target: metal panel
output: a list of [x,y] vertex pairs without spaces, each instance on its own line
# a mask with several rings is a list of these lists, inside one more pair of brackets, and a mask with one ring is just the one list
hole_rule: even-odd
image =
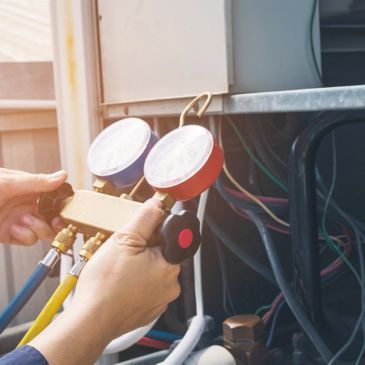
[[224,113],[228,114],[251,113],[295,112],[317,111],[324,110],[360,109],[365,107],[365,85],[353,86],[312,89],[285,91],[234,95],[225,97],[224,104]]
[[[270,91],[281,90],[311,88],[320,86],[321,82],[316,73],[315,62],[321,68],[318,7],[314,9],[316,1],[288,0],[241,0],[232,2],[232,12],[235,83],[230,91],[236,93]],[[312,10],[316,11],[312,22]],[[313,56],[312,52],[311,43],[313,43]]]
[[[213,97],[212,104],[207,110],[207,114],[230,114],[265,113],[288,112],[301,112],[327,110],[356,109],[360,109],[365,107],[365,85],[355,86],[336,87],[312,89],[292,90],[272,92],[254,93],[230,95],[218,95]],[[190,99],[177,99],[173,100],[164,100],[133,103],[105,104],[103,107],[103,112],[104,118],[110,118],[115,119],[125,117],[129,115],[138,116],[176,116],[180,114],[184,107]]]
[[105,102],[146,100],[192,96],[206,90],[216,93],[228,92],[230,78],[229,71],[230,55],[228,55],[230,27],[230,18],[227,12],[225,0],[169,0],[152,0],[146,1],[124,0],[98,0],[98,6],[100,21],[100,36],[104,97]]
[[[174,116],[179,115],[185,107],[191,100],[191,98],[183,98],[181,99],[165,100],[131,103],[103,104],[103,115],[105,119],[116,119],[129,116],[138,116],[142,117],[153,116]],[[220,95],[215,95],[208,109],[208,113],[219,113],[223,111],[223,97]],[[193,109],[190,114],[196,115],[196,113]],[[201,107],[198,105],[197,110]]]

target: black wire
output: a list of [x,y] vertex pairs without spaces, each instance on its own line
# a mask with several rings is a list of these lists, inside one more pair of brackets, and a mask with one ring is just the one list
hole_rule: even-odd
[[310,43],[311,53],[316,73],[318,78],[322,85],[322,75],[321,75],[319,63],[315,53],[313,36],[314,24],[315,15],[317,7],[318,1],[319,0],[313,0],[312,13],[311,12],[310,27]]
[[[343,211],[332,197],[329,206],[334,213],[349,226],[355,236],[354,242],[358,250],[358,256],[360,269],[361,283],[362,281],[361,290],[361,311],[352,334],[348,340],[343,346],[335,355],[329,364],[334,364],[339,358],[351,345],[355,339],[360,328],[360,324],[362,324],[362,330],[363,340],[365,340],[365,307],[364,303],[365,297],[365,291],[364,287],[365,277],[365,269],[364,254],[361,241],[362,242],[364,238],[362,231],[364,228],[363,224],[347,213]],[[316,168],[316,177],[317,183],[320,188],[317,193],[322,200],[324,201],[328,198],[322,194],[320,190],[325,191],[327,190],[319,170]],[[337,153],[333,150],[333,154]]]
[[[267,150],[269,158],[270,157],[271,157],[276,160],[276,161],[279,165],[285,169],[286,169],[288,164],[278,155],[276,153],[272,147],[271,149],[271,143],[267,140],[266,135],[264,131],[262,123],[258,123],[258,131],[264,141],[264,144]],[[277,144],[282,145],[285,141],[287,144],[288,140],[288,136],[286,132],[286,135],[283,139],[282,137],[281,141]],[[279,136],[276,137],[279,138]]]
[[[255,203],[250,201],[245,201],[239,198],[234,197],[223,189],[220,176],[216,181],[214,185],[215,188],[224,200],[237,207],[241,209],[249,209],[260,213],[263,212],[262,208]],[[289,205],[282,205],[270,203],[264,203],[268,208],[277,214],[282,215],[286,217],[289,213]]]
[[[223,300],[223,308],[227,315],[230,315],[238,313],[235,309],[230,291],[229,282],[227,275],[226,265],[225,261],[224,252],[217,236],[213,234],[214,238],[214,242],[217,253],[219,265],[221,273],[222,282]],[[231,308],[231,310],[228,309],[228,304]]]
[[330,361],[328,364],[329,365],[333,365],[338,359],[351,345],[355,339],[358,332],[362,324],[365,313],[365,308],[363,308],[358,319],[351,335],[347,342],[345,344],[335,355]]
[[333,355],[307,316],[304,309],[296,297],[289,283],[286,279],[279,260],[269,232],[259,215],[251,211],[247,210],[245,212],[250,218],[258,230],[265,248],[276,280],[288,305],[301,326],[308,336],[317,350],[327,364],[331,359]]
[[206,213],[205,220],[211,230],[226,247],[235,255],[248,266],[253,270],[259,274],[276,287],[278,286],[276,282],[272,272],[269,268],[254,257],[245,251],[242,247],[242,245],[236,242],[216,224],[214,220],[209,213]]
[[255,149],[258,156],[267,168],[277,177],[282,181],[286,181],[287,177],[281,164],[279,167],[278,163],[273,161],[273,156],[280,159],[275,153],[273,154],[268,151],[269,144],[266,137],[263,133],[260,122],[254,123],[248,123],[247,127],[252,144]]

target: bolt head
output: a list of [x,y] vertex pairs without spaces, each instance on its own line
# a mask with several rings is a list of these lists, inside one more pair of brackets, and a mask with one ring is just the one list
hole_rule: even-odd
[[248,315],[238,315],[227,318],[223,323],[223,333],[224,337],[231,341],[256,341],[262,338],[264,334],[265,328],[262,318],[256,315],[246,314]]

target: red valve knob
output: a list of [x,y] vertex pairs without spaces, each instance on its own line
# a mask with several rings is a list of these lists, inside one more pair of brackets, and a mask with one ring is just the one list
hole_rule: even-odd
[[190,257],[194,256],[200,245],[201,239],[199,228],[200,224],[198,219],[194,214],[189,211],[184,210],[176,214],[169,215],[161,226],[161,233],[163,237],[162,253],[167,261],[173,264],[179,264]]

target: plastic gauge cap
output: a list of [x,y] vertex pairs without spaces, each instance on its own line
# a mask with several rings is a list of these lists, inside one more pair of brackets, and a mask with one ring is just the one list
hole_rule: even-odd
[[138,118],[126,118],[110,125],[99,134],[92,143],[89,149],[87,160],[90,172],[97,177],[107,180],[117,188],[123,188],[131,185],[137,182],[143,175],[143,166],[147,155],[157,140],[157,138],[147,123]]
[[209,130],[199,125],[188,125],[172,131],[167,134],[157,142],[148,155],[144,167],[144,174],[147,181],[156,191],[169,193],[175,200],[186,201],[200,194],[209,187],[213,183],[220,173],[223,165],[224,158],[222,150],[215,141]]

